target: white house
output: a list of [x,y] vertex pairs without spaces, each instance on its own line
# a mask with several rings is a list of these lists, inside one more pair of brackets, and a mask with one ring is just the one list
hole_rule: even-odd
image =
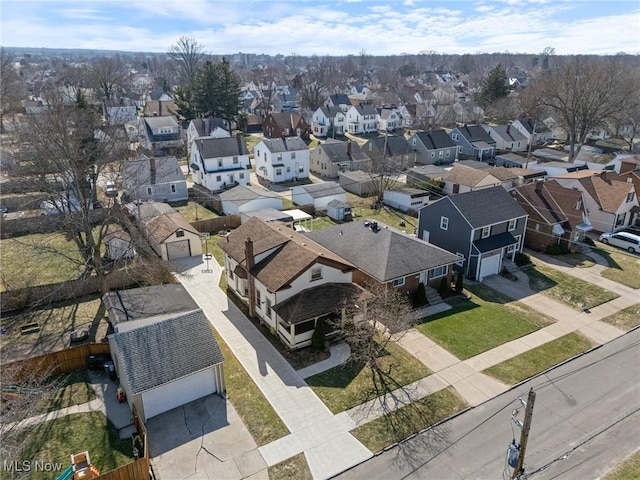
[[522,117],[515,120],[511,125],[514,128],[522,134],[526,139],[527,143],[538,144],[542,144],[551,140],[552,138],[552,132],[542,120],[531,118]]
[[291,191],[292,196],[292,200],[295,205],[314,205],[316,210],[326,210],[328,204],[333,200],[338,200],[346,203],[346,191],[334,181],[318,183],[293,187]]
[[244,142],[240,136],[225,138],[216,138],[208,137],[196,139],[192,145],[190,163],[193,182],[201,185],[212,191],[221,191],[234,185],[248,185],[250,181],[250,165],[249,152]]
[[171,318],[158,321],[153,320],[119,323],[115,328],[115,333],[108,337],[111,352],[120,382],[130,408],[134,408],[145,424],[151,418],[195,400],[214,393],[223,393],[225,389],[223,366],[224,357],[214,336],[210,322],[200,309],[190,312],[178,314]]
[[346,117],[346,124],[347,132],[354,134],[367,133],[374,132],[378,130],[379,115],[376,109],[373,105],[366,104],[352,106],[347,110]]
[[220,246],[224,253],[224,269],[228,286],[248,305],[249,316],[256,317],[272,331],[284,344],[293,349],[309,345],[317,322],[324,318],[335,318],[341,314],[341,305],[351,305],[360,288],[352,284],[353,266],[335,254],[293,230],[274,222],[267,223],[255,216],[228,234]]
[[328,136],[343,135],[346,121],[346,116],[340,106],[332,106],[328,107],[319,107],[314,113],[312,119],[312,131],[314,136],[322,138]]
[[220,118],[198,118],[190,121],[187,130],[186,129],[187,144],[190,149],[194,140],[202,137],[227,138],[231,136],[230,132],[227,129],[224,120]]
[[406,212],[412,210],[417,212],[424,206],[428,204],[429,198],[429,193],[423,190],[407,187],[393,190],[384,190],[383,195],[383,204],[396,209]]
[[282,197],[275,193],[265,189],[242,185],[239,185],[219,194],[222,204],[222,211],[227,215],[237,214],[252,211],[271,209],[282,210],[283,206],[283,202]]
[[305,142],[299,137],[287,137],[283,138],[263,138],[254,148],[254,158],[256,175],[270,182],[275,183],[295,181],[309,177],[309,160],[310,158],[309,149]]
[[381,108],[377,109],[379,117],[378,128],[381,131],[387,131],[391,132],[396,130],[402,128],[403,124],[403,120],[396,108]]

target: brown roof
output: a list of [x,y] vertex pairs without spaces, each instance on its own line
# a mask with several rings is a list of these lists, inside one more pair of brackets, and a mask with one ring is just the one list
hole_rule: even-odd
[[[582,169],[584,170],[579,170],[558,175],[554,175],[553,178],[572,179],[577,179],[584,178],[599,174],[602,171],[598,170]],[[543,162],[541,165],[544,166]]]
[[626,198],[630,190],[634,188],[632,184],[616,180],[612,178],[608,178],[609,173],[605,173],[601,175],[596,175],[586,178],[579,179],[580,183],[605,212],[615,213],[622,204],[626,202]]
[[554,180],[545,182],[537,182],[524,185],[515,189],[514,192],[516,199],[526,210],[533,209],[550,225],[568,223],[572,228],[582,221],[583,208],[577,209],[578,202],[582,200],[582,195],[581,191],[564,187]]
[[472,187],[476,185],[492,173],[486,169],[477,169],[456,165],[443,176],[442,179],[458,184]]
[[115,224],[109,224],[107,227],[106,232],[103,239],[106,244],[113,239],[116,238],[123,240],[127,242],[131,241],[131,238],[128,232],[119,225]]
[[514,172],[512,168],[498,167],[494,167],[488,172],[493,176],[502,181],[513,180],[519,178],[518,174]]
[[200,233],[194,227],[184,220],[184,218],[178,213],[169,213],[142,220],[150,236],[151,234],[157,241],[161,243],[178,230],[185,230],[197,235]]
[[287,286],[296,278],[316,263],[326,264],[345,271],[354,268],[350,263],[306,237],[287,227],[274,225],[256,217],[252,217],[245,223],[227,235],[225,241],[220,243],[221,249],[240,264],[246,267],[245,246],[246,242],[249,238],[253,243],[254,257],[258,257],[262,254],[271,252],[267,257],[261,260],[253,267],[251,274],[273,292],[277,291]]

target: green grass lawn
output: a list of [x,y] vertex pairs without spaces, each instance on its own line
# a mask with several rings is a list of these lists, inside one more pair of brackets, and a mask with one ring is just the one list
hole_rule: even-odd
[[588,309],[615,299],[619,295],[592,284],[559,271],[546,265],[538,264],[539,265],[523,268],[522,270],[529,278],[530,288],[535,291],[541,292],[578,310],[582,310],[582,303],[586,301]]
[[579,268],[587,268],[591,267],[595,265],[595,261],[590,257],[586,255],[579,253],[566,253],[568,254],[553,255],[553,258],[560,260],[568,265],[573,266]]
[[[62,471],[70,465],[70,455],[88,450],[92,463],[102,474],[133,461],[131,438],[120,439],[117,431],[102,412],[91,412],[89,413],[75,414],[46,422],[26,429],[19,434],[19,440],[24,447],[20,458],[58,463],[62,463]],[[30,472],[29,478],[36,480],[54,478],[50,472]]]
[[[351,204],[353,213],[355,218],[371,219],[401,230],[405,230],[409,233],[413,233],[413,229],[417,227],[417,218],[402,213],[389,208],[372,209],[371,207],[375,200],[374,197],[363,198],[347,192],[347,201]],[[404,222],[404,227],[400,224]]]
[[227,394],[229,399],[258,446],[262,446],[289,434],[289,431],[243,367],[217,332],[215,332],[216,338],[225,358],[224,369]]
[[505,361],[486,369],[484,372],[509,385],[513,384],[530,377],[547,369],[590,348],[594,345],[590,340],[577,332],[573,332]]
[[602,272],[601,276],[608,279],[636,289],[640,289],[640,256],[626,252],[620,249],[611,246],[598,243],[599,248],[593,249],[594,253],[601,255],[607,260],[609,267]]
[[0,291],[36,285],[42,285],[76,279],[83,271],[82,263],[79,252],[75,244],[67,239],[63,233],[50,233],[48,234],[34,234],[8,239],[0,239],[0,250],[2,254],[2,274],[0,278]]
[[203,253],[207,252],[212,254],[219,265],[224,266],[224,252],[219,246],[220,243],[225,240],[225,236],[215,235],[215,234],[210,236],[210,237],[203,246]]
[[637,480],[640,476],[640,451],[637,451],[623,462],[617,466],[604,476],[602,480]]
[[87,374],[85,370],[79,370],[67,374],[52,378],[49,383],[54,386],[50,394],[45,395],[42,399],[34,404],[29,416],[34,416],[40,414],[88,402],[96,398],[95,393],[89,382]]
[[309,469],[304,453],[301,453],[282,462],[268,468],[269,480],[312,480],[313,478]]
[[453,309],[426,318],[424,322],[415,326],[418,330],[461,359],[469,358],[507,342],[531,333],[553,322],[523,304],[511,301],[505,296],[487,286],[480,284],[467,285],[471,299],[455,298],[448,302]]
[[194,202],[190,201],[186,206],[174,207],[182,216],[186,221],[190,223],[199,220],[203,220],[207,219],[216,218],[220,216],[211,210],[205,207]]
[[[350,361],[343,365],[336,367],[307,379],[308,384],[333,413],[339,413],[375,398],[370,368]],[[395,381],[402,385],[407,385],[431,374],[430,370],[399,346],[390,342],[386,347],[386,355],[381,360],[383,367],[394,369],[392,375]]]
[[262,136],[252,135],[244,135],[244,138],[245,144],[250,153],[253,154],[254,147],[262,140]]
[[637,303],[616,313],[602,319],[602,321],[626,331],[640,324],[640,303]]
[[[391,413],[389,418],[381,417],[356,428],[350,432],[362,443],[373,452],[377,452],[394,443],[424,429],[466,408],[467,404],[452,387],[448,387]],[[390,427],[392,423],[396,428],[396,433]]]

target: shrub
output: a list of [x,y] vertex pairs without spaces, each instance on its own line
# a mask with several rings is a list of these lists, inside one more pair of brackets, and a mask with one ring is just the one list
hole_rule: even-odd
[[419,307],[423,306],[427,303],[427,299],[426,292],[424,284],[420,281],[416,290],[414,298],[414,303],[416,307]]
[[564,254],[568,253],[568,249],[566,247],[559,245],[551,245],[547,247],[546,247],[544,252],[549,255],[557,255]]
[[312,337],[311,342],[312,347],[317,350],[324,350],[325,346],[325,327],[323,319],[319,319],[316,324]]
[[448,280],[446,276],[441,279],[440,284],[438,289],[438,293],[439,293],[441,297],[445,297],[449,294],[450,288]]
[[521,252],[517,252],[515,255],[514,259],[514,263],[519,267],[530,264],[531,262],[529,255],[525,254]]
[[593,246],[591,247],[595,246],[595,242],[589,237],[585,237],[584,240],[584,242],[586,245]]
[[456,275],[455,288],[455,292],[460,295],[463,291],[463,277],[462,272],[460,272]]

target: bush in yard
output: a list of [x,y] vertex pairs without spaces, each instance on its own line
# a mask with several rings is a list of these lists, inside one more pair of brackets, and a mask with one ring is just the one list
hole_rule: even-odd
[[517,252],[515,255],[514,259],[514,263],[518,266],[520,267],[531,263],[530,256],[521,252]]
[[438,292],[441,297],[445,297],[449,294],[450,288],[448,280],[446,276],[441,279],[440,284],[438,290]]
[[595,242],[589,237],[585,237],[584,240],[584,242],[586,245],[593,246],[591,247],[595,246]]
[[564,254],[568,253],[568,249],[566,247],[559,245],[551,245],[547,247],[546,247],[544,252],[549,255],[557,255]]
[[455,292],[460,295],[463,291],[463,277],[462,272],[459,272],[456,276],[455,288]]
[[317,350],[324,350],[325,346],[325,329],[324,320],[319,319],[316,324],[312,337],[311,342],[312,347]]
[[416,290],[414,298],[414,306],[416,307],[420,307],[426,305],[427,301],[426,291],[425,288],[424,284],[420,281]]

